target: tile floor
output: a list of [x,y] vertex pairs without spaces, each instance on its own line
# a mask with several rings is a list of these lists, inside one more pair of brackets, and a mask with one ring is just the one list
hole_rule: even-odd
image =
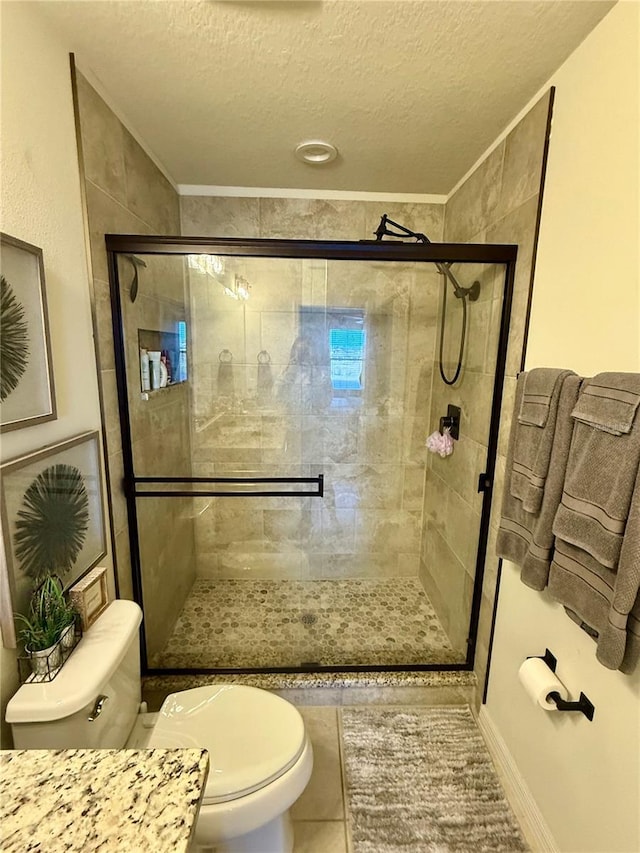
[[453,649],[422,587],[416,578],[297,581],[269,580],[196,580],[165,648],[151,662],[152,666],[160,668],[285,667],[311,664],[328,666],[445,663],[464,660],[462,653]]
[[314,753],[314,769],[309,783],[303,794],[291,809],[294,823],[294,853],[346,853],[350,850],[346,822],[338,712],[336,707],[308,707],[299,707],[313,745]]

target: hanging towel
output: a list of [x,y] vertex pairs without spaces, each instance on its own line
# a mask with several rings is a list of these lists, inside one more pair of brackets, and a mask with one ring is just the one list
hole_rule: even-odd
[[627,623],[627,639],[623,661],[619,669],[626,674],[632,674],[640,659],[640,591],[639,591],[633,608],[629,615]]
[[560,392],[567,377],[574,375],[573,371],[547,368],[540,368],[521,375],[518,381],[523,383],[521,403],[517,409],[518,415],[516,427],[513,460],[510,476],[510,491],[512,496],[521,499],[524,511],[537,514],[541,507],[553,446]]
[[622,435],[630,432],[640,401],[640,384],[637,380],[637,374],[619,373],[602,373],[597,376],[584,388],[573,414],[574,418],[586,424],[614,435]]
[[555,368],[537,368],[526,373],[523,396],[518,413],[518,421],[522,424],[544,427],[549,416],[553,397],[560,375],[565,372]]
[[[554,416],[555,428],[543,497],[538,512],[528,512],[520,499],[513,496],[507,487],[504,491],[501,516],[496,549],[498,556],[507,558],[521,567],[521,580],[533,589],[541,590],[546,586],[552,555],[553,541],[552,524],[560,500],[573,429],[571,414],[577,400],[582,379],[569,371],[564,371],[566,375],[559,391],[558,403]],[[514,415],[511,427],[506,469],[507,479],[512,468],[514,450],[521,425]],[[518,378],[514,413],[518,412],[524,391],[525,373]]]
[[636,473],[635,483],[618,564],[614,569],[604,566],[588,552],[558,538],[549,576],[549,592],[584,630],[596,639],[598,660],[608,668],[631,673],[640,658],[640,468]]
[[[630,422],[623,433],[615,433],[612,429],[628,422],[626,414],[622,417],[617,396],[610,398],[600,395],[601,390],[617,395],[622,391],[629,399],[636,395],[640,402],[640,374],[600,374],[584,384],[573,414],[575,426],[561,501],[553,526],[555,536],[587,552],[604,567],[615,569],[618,563],[640,459],[640,416]],[[595,420],[589,425],[582,419],[588,416]],[[595,423],[596,416],[607,428]],[[598,394],[589,392],[594,386]]]
[[611,668],[621,668],[628,672],[632,671],[639,657],[640,622],[640,469],[639,467],[629,512],[616,575],[613,598],[607,620],[600,633],[597,656],[601,663]]

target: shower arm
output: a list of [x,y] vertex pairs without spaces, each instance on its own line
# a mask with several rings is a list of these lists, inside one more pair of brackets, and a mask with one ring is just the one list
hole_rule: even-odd
[[[406,236],[414,238],[420,243],[428,244],[432,242],[429,239],[424,233],[411,231],[398,223],[392,220],[384,213],[375,232],[376,237],[376,241],[382,241],[384,236],[398,237],[402,237]],[[451,263],[434,262],[434,263],[439,272],[452,283],[456,298],[463,298],[468,296],[471,301],[477,300],[479,293],[479,283],[475,282],[471,287],[463,287],[457,279],[450,269]],[[399,229],[399,231],[394,231],[390,228]]]

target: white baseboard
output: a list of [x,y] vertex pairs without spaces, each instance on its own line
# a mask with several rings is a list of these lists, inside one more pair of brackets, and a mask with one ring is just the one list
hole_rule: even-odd
[[478,724],[494,762],[501,781],[505,789],[505,793],[520,823],[525,838],[535,853],[559,853],[559,849],[544,818],[537,805],[506,744],[486,710],[486,706],[482,706],[477,717]]

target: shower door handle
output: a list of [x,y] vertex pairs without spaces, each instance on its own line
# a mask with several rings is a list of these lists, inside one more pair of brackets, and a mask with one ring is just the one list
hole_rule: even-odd
[[[150,497],[324,497],[324,474],[311,477],[164,477],[133,477],[131,493],[135,498]],[[264,488],[267,484],[274,485],[297,484],[310,484],[317,487],[312,491],[302,489],[290,490],[274,488],[270,489]],[[150,489],[147,484],[183,484],[197,487],[186,489]],[[236,490],[229,487],[250,484],[257,487],[250,491]],[[221,484],[222,488],[205,488],[208,486]]]

